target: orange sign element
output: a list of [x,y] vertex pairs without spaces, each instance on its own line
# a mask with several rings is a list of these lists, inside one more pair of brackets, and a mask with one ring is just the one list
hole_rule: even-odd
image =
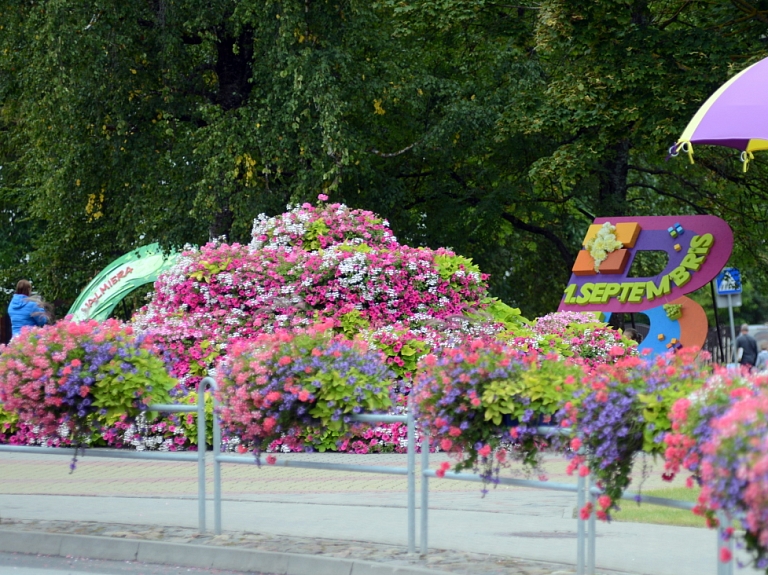
[[[625,248],[633,248],[641,230],[639,223],[618,223],[614,225],[616,229],[615,234],[617,240],[622,243]],[[597,235],[598,231],[602,228],[602,224],[592,224],[589,227],[586,235],[581,245],[586,245],[589,240]]]
[[[599,273],[604,274],[623,274],[629,258],[629,250],[625,249],[619,249],[608,254],[607,258],[603,261],[599,267]],[[595,268],[594,270],[595,261],[587,250],[580,250],[575,261],[572,271],[576,276],[595,275]]]
[[702,348],[706,340],[708,329],[708,322],[705,310],[693,300],[684,296],[670,303],[675,304],[682,304],[682,315],[679,320],[680,326],[680,337],[679,342],[684,347],[695,347]]

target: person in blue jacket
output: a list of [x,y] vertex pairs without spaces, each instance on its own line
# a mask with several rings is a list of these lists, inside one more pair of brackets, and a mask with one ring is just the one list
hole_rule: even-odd
[[8,307],[8,315],[10,316],[12,329],[12,337],[18,336],[23,326],[41,326],[47,323],[48,317],[44,308],[31,298],[32,284],[27,280],[20,280],[17,284],[15,293]]

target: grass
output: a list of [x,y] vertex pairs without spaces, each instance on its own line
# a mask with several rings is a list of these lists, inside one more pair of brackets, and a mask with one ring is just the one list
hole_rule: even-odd
[[[704,519],[688,511],[644,503],[638,504],[630,500],[623,500],[620,504],[622,509],[611,514],[614,521],[647,523],[680,526],[706,527]],[[695,502],[699,494],[700,489],[690,489],[683,487],[671,488],[643,491],[641,495]]]

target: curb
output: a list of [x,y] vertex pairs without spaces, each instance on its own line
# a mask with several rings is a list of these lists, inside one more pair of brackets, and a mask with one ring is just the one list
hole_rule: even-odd
[[169,564],[190,567],[239,571],[254,571],[277,575],[451,575],[446,572],[418,567],[395,565],[339,558],[202,545],[171,543],[107,537],[7,530],[0,529],[0,552],[9,552],[123,561],[136,561],[159,564]]

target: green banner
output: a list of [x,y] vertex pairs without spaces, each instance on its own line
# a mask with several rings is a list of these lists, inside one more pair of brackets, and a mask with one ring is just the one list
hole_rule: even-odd
[[158,244],[152,244],[137,249],[124,255],[110,264],[88,284],[68,312],[76,322],[91,319],[102,321],[107,319],[117,304],[130,293],[141,286],[154,282],[162,272],[171,267],[175,262],[177,254],[163,254]]

